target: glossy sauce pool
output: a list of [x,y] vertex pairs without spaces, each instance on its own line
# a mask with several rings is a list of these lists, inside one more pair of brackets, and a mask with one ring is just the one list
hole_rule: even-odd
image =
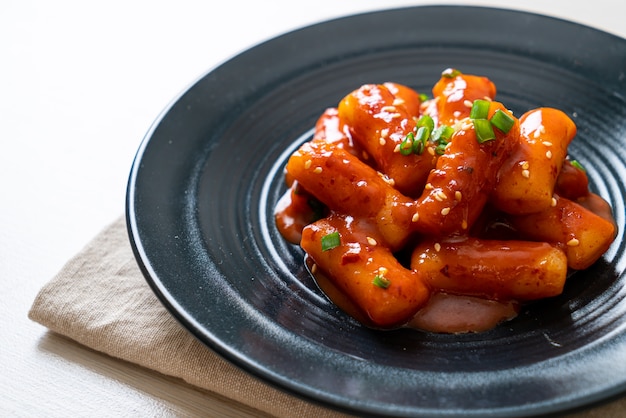
[[[420,309],[411,320],[401,327],[437,333],[455,333],[482,332],[493,328],[501,323],[516,317],[519,312],[520,304],[513,301],[497,301],[465,295],[457,295],[440,292],[434,292],[425,306]],[[305,262],[308,270],[324,294],[337,306],[349,315],[367,326],[372,322],[352,302],[349,297],[339,290],[324,274],[314,267],[313,262],[309,257],[305,255]]]
[[[502,323],[515,318],[520,311],[521,303],[514,300],[499,301],[468,295],[458,295],[435,290],[425,305],[408,321],[400,326],[435,333],[462,333],[487,331]],[[275,216],[276,224],[282,236],[293,244],[299,244],[303,227],[310,223],[314,212],[309,205],[309,197],[305,194],[292,193],[288,189],[275,208]],[[308,270],[318,286],[331,302],[364,325],[374,328],[371,321],[352,301],[347,295],[340,290],[318,269],[307,255],[304,260]],[[610,205],[596,194],[589,194],[586,198],[579,201],[580,204],[603,218],[615,223]],[[493,238],[511,238],[515,233],[511,226],[496,219],[491,219],[481,225],[483,235],[489,235]]]

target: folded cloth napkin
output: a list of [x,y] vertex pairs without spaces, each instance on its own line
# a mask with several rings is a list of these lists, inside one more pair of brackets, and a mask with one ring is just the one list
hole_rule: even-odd
[[343,416],[338,413],[289,395],[266,384],[229,363],[201,343],[181,326],[160,303],[144,279],[131,250],[124,219],[120,218],[106,228],[62,268],[60,272],[38,293],[29,313],[29,318],[92,349],[183,380],[193,385],[219,394],[275,416],[284,417],[304,416],[331,417]]
[[[119,218],[104,230],[80,252],[65,265],[62,269],[38,294],[28,315],[31,319],[90,348],[182,380],[278,417],[339,417],[344,415],[289,395],[268,385],[231,364],[206,347],[182,327],[161,304],[144,279],[135,261],[128,238],[124,218]],[[625,417],[626,397],[618,401],[573,415],[578,418],[607,417]]]

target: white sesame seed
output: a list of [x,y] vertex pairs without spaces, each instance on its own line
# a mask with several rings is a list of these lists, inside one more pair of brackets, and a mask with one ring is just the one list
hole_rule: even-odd
[[545,146],[549,147],[553,145],[551,142],[547,141],[543,141],[542,144]]
[[389,129],[387,128],[385,128],[381,130],[380,135],[383,138],[387,138],[389,134]]
[[462,199],[462,195],[461,191],[455,191],[455,198],[457,201],[461,201]]
[[313,173],[318,174],[322,173],[323,169],[322,167],[318,166],[313,170]]
[[393,106],[396,106],[405,104],[405,101],[403,99],[399,98],[395,98],[393,102]]
[[388,273],[388,269],[386,267],[382,266],[378,268],[378,272],[380,275],[384,275]]
[[557,199],[554,197],[552,197],[551,202],[551,207],[556,207],[557,203]]
[[530,173],[529,170],[525,169],[527,170],[522,170],[522,175],[524,178],[528,178],[530,177]]
[[401,144],[397,144],[394,149],[393,151],[394,153],[398,153],[400,152]]
[[432,156],[436,155],[435,154],[435,149],[432,147],[428,147],[427,149],[429,154]]
[[316,274],[318,270],[318,268],[317,264],[312,264],[311,269],[311,273]]
[[414,213],[411,220],[413,221],[411,222],[418,222],[419,218],[419,213],[415,212],[417,213]]
[[458,111],[454,111],[453,114],[454,117],[457,118],[461,116],[461,112],[457,110]]
[[547,158],[550,159],[552,158],[552,153],[549,149],[545,154]]
[[383,106],[381,109],[382,112],[385,112],[392,113],[397,111],[396,107],[392,105],[387,105],[389,106]]
[[440,202],[448,198],[447,197],[447,196],[443,191],[439,190],[435,193],[435,198]]
[[567,246],[572,247],[578,246],[580,243],[578,239],[574,238],[571,238],[567,243],[566,242]]
[[522,169],[524,170],[528,170],[529,168],[529,163],[528,161],[524,161],[522,164]]
[[539,129],[541,133],[541,134],[545,134],[546,130],[544,125],[540,125]]
[[401,117],[402,115],[399,113],[391,113],[390,116],[392,119],[396,119]]
[[427,183],[425,186],[425,189],[428,190],[432,190],[433,188],[432,184],[431,183]]
[[441,247],[440,243],[436,243],[434,244],[434,248],[438,253],[441,249]]
[[441,215],[446,216],[450,213],[450,208],[448,207],[446,207],[441,210]]
[[492,98],[488,96],[484,96],[483,99],[490,102],[492,101]]
[[376,246],[377,245],[377,241],[373,238],[368,236],[366,239],[367,239],[368,244],[372,246]]
[[539,129],[538,129],[534,131],[533,136],[536,139],[540,137],[541,133]]
[[467,118],[462,119],[464,120],[459,121],[460,123],[459,129],[463,130],[467,130],[471,129],[473,125],[471,121]]
[[473,102],[469,100],[464,100],[463,105],[464,103],[464,106],[468,108],[472,108],[473,104]]
[[379,139],[379,143],[382,147],[383,146],[387,143],[386,142],[385,138],[381,137]]
[[310,160],[305,161],[304,166],[305,169],[309,169],[311,167],[312,163],[313,162],[309,159]]

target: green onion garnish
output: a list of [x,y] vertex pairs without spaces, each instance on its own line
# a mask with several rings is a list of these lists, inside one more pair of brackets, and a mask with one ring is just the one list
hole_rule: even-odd
[[379,287],[385,289],[389,287],[391,283],[390,280],[381,275],[376,275],[373,280],[372,282],[374,285]]
[[435,144],[435,152],[441,156],[447,145],[455,132],[454,128],[445,125],[435,128],[434,120],[429,115],[423,115],[416,123],[415,129],[407,134],[405,138],[399,147],[399,152],[406,157],[412,153],[419,155],[423,154],[429,140]]
[[419,119],[416,124],[416,128],[424,127],[428,128],[431,133],[434,129],[434,120],[428,115],[424,115],[419,118]]
[[442,72],[441,76],[445,78],[454,78],[461,74],[461,73],[459,70],[451,68],[448,68]]
[[404,156],[410,155],[413,151],[414,138],[414,134],[413,132],[409,132],[406,136],[402,143],[400,145],[399,152]]
[[412,148],[412,152],[418,155],[421,155],[423,152],[425,148],[425,144],[422,142],[418,141],[414,141],[413,144]]
[[423,126],[418,128],[413,144],[413,148],[412,149],[415,154],[421,155],[425,149],[426,143],[430,136],[430,132],[429,127]]
[[419,96],[420,102],[423,102],[429,100],[429,96],[428,95],[424,93],[420,93]]
[[430,129],[425,126],[421,126],[417,131],[415,140],[424,143],[429,139],[430,135]]
[[341,244],[340,240],[340,236],[338,231],[334,232],[326,235],[321,238],[321,243],[322,251],[327,251],[337,247]]
[[489,101],[485,100],[477,99],[473,103],[470,113],[470,119],[487,119],[490,105]]
[[514,124],[514,119],[508,114],[500,109],[497,109],[493,115],[490,120],[492,125],[504,133],[508,133]]
[[445,125],[441,125],[441,126],[434,130],[432,134],[432,140],[435,142],[445,141],[447,144],[451,138],[455,131],[452,127]]
[[490,101],[478,99],[473,102],[469,117],[473,122],[479,144],[496,138],[493,130],[493,126],[506,134],[510,131],[516,121],[508,114],[500,109],[496,110],[490,119],[487,119],[489,113]]
[[446,150],[447,143],[440,142],[442,143],[437,144],[435,148],[435,153],[438,155],[443,155],[445,152],[445,148]]
[[474,119],[473,122],[476,134],[477,139],[479,143],[483,143],[492,140],[496,138],[490,121],[486,119]]
[[576,160],[571,160],[570,163],[572,166],[584,172],[586,172],[586,169]]

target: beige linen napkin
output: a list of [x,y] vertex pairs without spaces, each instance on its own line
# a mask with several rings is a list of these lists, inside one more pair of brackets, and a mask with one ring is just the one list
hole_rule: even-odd
[[267,413],[281,417],[309,416],[324,417],[335,417],[343,415],[291,396],[266,384],[234,366],[203,345],[182,327],[160,303],[143,277],[135,261],[129,242],[124,219],[120,218],[106,228],[65,266],[38,294],[29,313],[29,318],[90,348],[168,375],[180,378],[193,385],[219,394]]
[[[124,219],[120,218],[106,228],[80,252],[65,265],[62,269],[38,294],[28,315],[31,319],[90,348],[185,381],[193,385],[219,394],[267,413],[281,417],[338,417],[343,415],[281,392],[237,368],[200,343],[178,323],[160,303],[141,274],[130,247]],[[626,417],[626,397],[619,401],[572,416],[579,417]]]

